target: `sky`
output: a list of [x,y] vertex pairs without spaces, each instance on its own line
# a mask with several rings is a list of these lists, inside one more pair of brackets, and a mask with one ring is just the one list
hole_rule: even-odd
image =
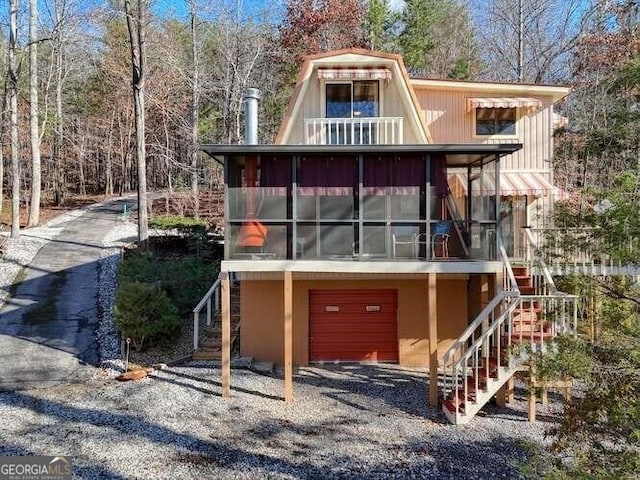
[[[257,16],[267,12],[271,15],[276,15],[284,11],[285,0],[228,0],[224,1],[214,0],[197,0],[197,4],[202,6],[207,9],[207,3],[210,7],[211,14],[215,8],[214,5],[226,3],[228,7],[234,10],[239,9],[243,18],[249,18]],[[157,14],[175,16],[182,18],[187,16],[188,10],[188,0],[155,0],[155,10]],[[399,11],[404,4],[404,0],[390,0],[390,6],[392,10]]]

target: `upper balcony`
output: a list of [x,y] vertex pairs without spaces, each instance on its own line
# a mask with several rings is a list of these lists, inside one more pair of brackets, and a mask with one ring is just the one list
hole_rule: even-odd
[[304,120],[305,145],[396,145],[405,143],[403,131],[403,117],[366,117],[360,118],[308,118]]

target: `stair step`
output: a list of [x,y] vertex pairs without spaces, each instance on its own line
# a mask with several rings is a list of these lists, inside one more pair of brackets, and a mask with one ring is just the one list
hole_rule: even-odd
[[198,350],[192,354],[192,359],[195,360],[220,360],[221,358],[221,351],[206,351]]
[[513,326],[525,325],[538,324],[542,323],[542,321],[535,312],[521,312],[514,315],[513,320]]
[[[475,395],[476,388],[475,377],[468,377],[467,380],[467,391],[469,392],[473,392]],[[481,374],[478,378],[478,388],[483,391],[486,390],[486,375],[484,378]]]
[[[527,342],[532,340],[537,341],[543,340],[544,341],[553,339],[553,335],[552,332],[534,332],[533,335],[530,331],[526,333],[523,333],[522,338],[522,342]],[[511,343],[520,343],[520,335],[514,333],[511,337]],[[506,341],[506,337],[505,339],[502,341]]]
[[517,307],[514,311],[514,313],[525,313],[529,312],[536,313],[536,314],[541,313],[542,309],[543,308],[539,305],[536,305],[532,306],[525,306]]
[[464,404],[467,401],[474,402],[476,398],[475,389],[472,391],[468,389],[465,397],[464,389],[459,388],[452,392],[449,399],[455,401],[456,395],[460,404]]
[[512,270],[514,274],[514,276],[518,277],[519,276],[529,276],[528,266],[512,266]]
[[522,275],[524,276],[515,276],[516,284],[521,287],[524,286],[533,286],[533,280],[531,276],[527,275]]
[[[222,326],[218,323],[212,326],[205,327],[203,331],[206,335],[211,336],[222,336]],[[240,329],[240,322],[232,322],[231,326],[231,330],[232,334],[237,333]]]
[[[444,400],[443,403],[443,407],[453,414],[455,414],[456,412],[456,405],[454,401],[455,400]],[[458,411],[457,413],[462,414],[464,414],[464,407],[462,404],[458,404]]]
[[535,288],[532,286],[519,286],[520,293],[523,295],[531,295],[535,294]]

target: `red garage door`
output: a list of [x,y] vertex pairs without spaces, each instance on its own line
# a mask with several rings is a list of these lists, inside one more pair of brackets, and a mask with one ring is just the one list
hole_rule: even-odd
[[397,290],[370,290],[310,290],[310,361],[345,361],[398,362],[398,349],[396,319]]

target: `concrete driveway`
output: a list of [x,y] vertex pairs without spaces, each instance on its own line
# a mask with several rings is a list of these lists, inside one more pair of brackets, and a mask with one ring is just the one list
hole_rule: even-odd
[[[92,374],[99,360],[94,332],[98,321],[97,305],[98,279],[98,266],[103,247],[103,238],[121,219],[124,200],[118,200],[92,207],[82,215],[60,225],[62,232],[42,247],[29,266],[24,268],[13,288],[11,295],[0,312],[0,390],[17,390],[47,387],[62,383],[82,381]],[[30,235],[27,229],[22,235]]]

